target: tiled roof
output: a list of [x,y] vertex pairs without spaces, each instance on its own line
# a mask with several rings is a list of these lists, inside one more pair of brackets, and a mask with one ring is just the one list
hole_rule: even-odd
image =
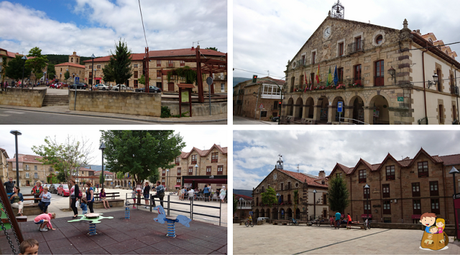
[[289,171],[285,170],[278,170],[294,178],[303,183],[304,182],[306,181],[308,185],[313,186],[326,188],[329,186],[326,184],[322,184],[315,182],[315,179],[319,178],[317,177],[311,177],[307,175],[302,173]]
[[7,56],[10,58],[15,58],[16,56],[17,55],[22,56],[22,54],[16,53],[11,52],[7,51]]
[[243,198],[245,200],[253,200],[253,198],[249,196],[237,194],[234,193],[235,198],[238,200],[241,198]]
[[75,63],[66,62],[64,63],[63,63],[55,65],[55,67],[64,66],[70,66],[79,68],[83,68],[84,70],[85,66],[84,65],[80,65]]
[[460,165],[460,154],[454,154],[456,155],[452,155],[440,156],[441,160],[445,163],[443,164],[447,166],[456,165]]
[[[246,83],[245,87],[248,87],[256,85],[261,85],[265,83],[267,84],[271,84],[275,85],[274,83],[278,84],[279,85],[284,85],[286,82],[283,80],[275,79],[268,76],[266,77],[261,77],[258,78],[256,83],[252,83],[252,79],[245,81]],[[271,82],[266,82],[268,81],[273,81]]]
[[[108,171],[104,170],[104,174],[112,175],[115,173]],[[102,171],[102,170],[98,171],[93,172],[95,173],[93,174],[98,175],[103,172]]]
[[183,152],[181,154],[181,158],[186,158],[195,150],[201,157],[205,157],[206,156],[211,152],[213,148],[217,148],[219,150],[224,154],[227,154],[227,147],[223,147],[223,148],[220,146],[215,144],[208,150],[201,150],[195,147],[193,147],[191,151],[189,153]]
[[[131,54],[132,58],[131,61],[142,61],[144,58],[145,54],[143,53],[133,53]],[[102,57],[99,58],[95,58],[94,60],[95,64],[97,62],[109,62],[111,55]],[[83,63],[92,63],[92,59],[87,60],[83,61]]]
[[[43,158],[43,157],[35,155],[33,155],[19,154],[18,158],[18,162],[25,163],[35,163],[40,164],[43,163],[38,160]],[[16,158],[11,158],[13,159],[8,159],[8,162],[16,162]]]
[[82,167],[78,170],[82,171],[95,172],[95,170],[90,169]]
[[[177,49],[163,50],[149,51],[149,56],[150,58],[161,57],[168,57],[189,56],[196,56],[196,53],[195,48],[187,48],[183,49]],[[226,54],[222,52],[212,50],[208,49],[200,49],[200,51],[202,55],[213,56],[220,56],[224,57]]]

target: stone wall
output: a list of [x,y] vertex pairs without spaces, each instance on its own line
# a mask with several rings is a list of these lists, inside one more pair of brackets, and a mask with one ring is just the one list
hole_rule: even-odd
[[7,89],[7,91],[0,92],[0,105],[24,106],[31,107],[42,107],[43,102],[46,94],[46,89],[35,90],[31,89]]
[[[208,116],[209,114],[209,102],[204,102],[206,103],[192,103],[192,117],[199,116]],[[226,114],[227,112],[227,101],[211,101],[211,111],[212,115],[221,114]],[[163,103],[162,101],[162,106],[166,106],[170,109],[171,115],[178,115],[179,113],[179,105],[178,101],[164,101]],[[188,112],[189,112],[189,105],[182,105],[182,113],[183,113]],[[186,116],[190,115],[187,113]]]
[[[76,110],[79,111],[87,111],[111,113],[115,113],[150,116],[157,117],[161,117],[161,94],[147,93],[119,92],[93,91],[77,91]],[[69,91],[69,110],[74,110],[75,98],[75,91]]]

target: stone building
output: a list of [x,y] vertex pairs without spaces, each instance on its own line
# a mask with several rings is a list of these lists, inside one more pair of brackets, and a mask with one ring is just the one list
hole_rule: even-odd
[[85,66],[80,64],[80,56],[77,55],[74,51],[73,54],[69,56],[69,61],[64,63],[62,63],[55,65],[55,69],[56,79],[60,80],[61,81],[65,81],[65,74],[68,70],[69,74],[69,79],[73,82],[75,77],[79,77],[80,78],[80,82],[84,82],[85,72]]
[[[253,189],[253,205],[252,209],[255,218],[262,217],[267,217],[271,220],[289,220],[293,218],[305,221],[315,218],[328,217],[327,193],[328,187],[324,171],[320,171],[319,176],[313,176],[298,172],[288,171],[283,169],[283,162],[280,157],[275,168],[258,186]],[[273,188],[277,194],[278,203],[273,205],[267,205],[262,202],[262,195],[269,187]]]
[[233,217],[233,221],[234,223],[238,223],[248,218],[252,209],[252,205],[253,201],[252,197],[240,194],[233,193],[234,197],[232,198],[235,199],[239,202],[237,202],[237,207]]
[[[104,170],[105,181],[104,182],[104,187],[113,187],[114,185],[115,178],[115,174],[112,172]],[[99,184],[99,189],[101,186],[101,185],[99,177],[102,172],[103,171],[95,171],[95,173],[94,173],[97,178],[94,181],[94,185]]]
[[75,179],[77,183],[81,184],[82,187],[87,181],[89,181],[92,183],[94,183],[96,182],[94,181],[100,177],[95,175],[95,170],[89,169],[91,168],[80,167],[78,170],[78,176],[76,173],[72,173],[73,178]]
[[[49,165],[45,165],[39,161],[42,157],[34,155],[19,154],[18,158],[19,174],[19,178],[20,186],[29,186],[34,185],[36,181],[41,181],[42,183],[46,183],[46,177],[50,175],[55,173],[53,167]],[[8,164],[8,170],[6,178],[11,177],[16,181],[16,155],[12,158],[7,160]]]
[[234,115],[265,120],[271,120],[271,117],[275,117],[279,116],[281,97],[281,92],[286,81],[274,79],[270,77],[266,77],[260,78],[254,83],[253,80],[248,80],[235,85],[233,95]]
[[202,190],[204,186],[210,184],[213,191],[219,190],[228,183],[227,180],[227,147],[222,147],[218,145],[214,144],[209,150],[201,150],[195,147],[189,152],[183,152],[175,160],[173,169],[159,169],[160,173],[160,180],[167,190],[176,190],[183,186],[197,188]]
[[[401,160],[397,160],[389,153],[381,163],[371,164],[363,159],[359,160],[355,166],[349,167],[337,163],[328,177],[329,180],[340,176],[345,180],[350,195],[349,197],[350,203],[343,213],[350,213],[353,219],[361,221],[368,215],[375,222],[409,223],[413,222],[417,223],[422,213],[429,212],[433,213],[446,220],[447,225],[454,223],[453,203],[452,198],[454,184],[452,176],[449,172],[453,167],[460,168],[460,154],[443,156],[429,155],[425,150],[421,149],[413,158],[407,157]],[[460,190],[460,176],[456,175],[456,184]],[[369,189],[364,188],[367,183]]]
[[2,180],[4,182],[8,180],[7,178],[8,172],[8,167],[7,169],[8,161],[9,157],[5,149],[1,148],[0,149],[0,177]]
[[[287,94],[283,101],[282,121],[293,123],[334,124],[339,123],[339,115],[343,118],[341,122],[349,123],[388,124],[451,124],[459,120],[457,72],[460,68],[460,63],[455,60],[456,54],[440,40],[436,39],[432,33],[422,35],[419,30],[410,31],[407,20],[404,20],[402,29],[396,29],[344,19],[336,16],[328,16],[295,55],[286,67]],[[338,103],[343,104],[341,113]]]

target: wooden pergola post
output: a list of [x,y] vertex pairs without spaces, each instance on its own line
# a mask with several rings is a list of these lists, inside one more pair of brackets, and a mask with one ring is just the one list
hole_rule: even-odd
[[197,77],[197,81],[199,102],[202,103],[204,102],[204,94],[203,87],[202,74],[201,69],[200,46],[198,45],[196,49],[196,53]]

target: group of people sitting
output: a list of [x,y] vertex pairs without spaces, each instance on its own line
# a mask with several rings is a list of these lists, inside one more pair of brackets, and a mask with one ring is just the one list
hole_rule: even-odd
[[[9,181],[4,183],[7,195],[10,201],[13,208],[18,208],[18,212],[17,216],[22,216],[23,209],[24,205],[24,198],[22,193],[20,193],[20,188],[14,185],[13,178],[9,176]],[[30,192],[34,195],[34,203],[38,203],[40,210],[44,213],[46,213],[51,199],[51,193],[49,192],[48,187],[43,187],[40,181],[37,181],[35,185]]]
[[181,200],[192,199],[196,200],[197,198],[202,196],[204,197],[204,201],[210,201],[210,198],[214,195],[215,195],[223,202],[225,202],[226,194],[226,190],[224,185],[221,189],[214,192],[213,191],[210,183],[203,188],[203,190],[199,189],[196,190],[191,187],[187,187],[183,186],[183,187],[179,192],[179,199]]

